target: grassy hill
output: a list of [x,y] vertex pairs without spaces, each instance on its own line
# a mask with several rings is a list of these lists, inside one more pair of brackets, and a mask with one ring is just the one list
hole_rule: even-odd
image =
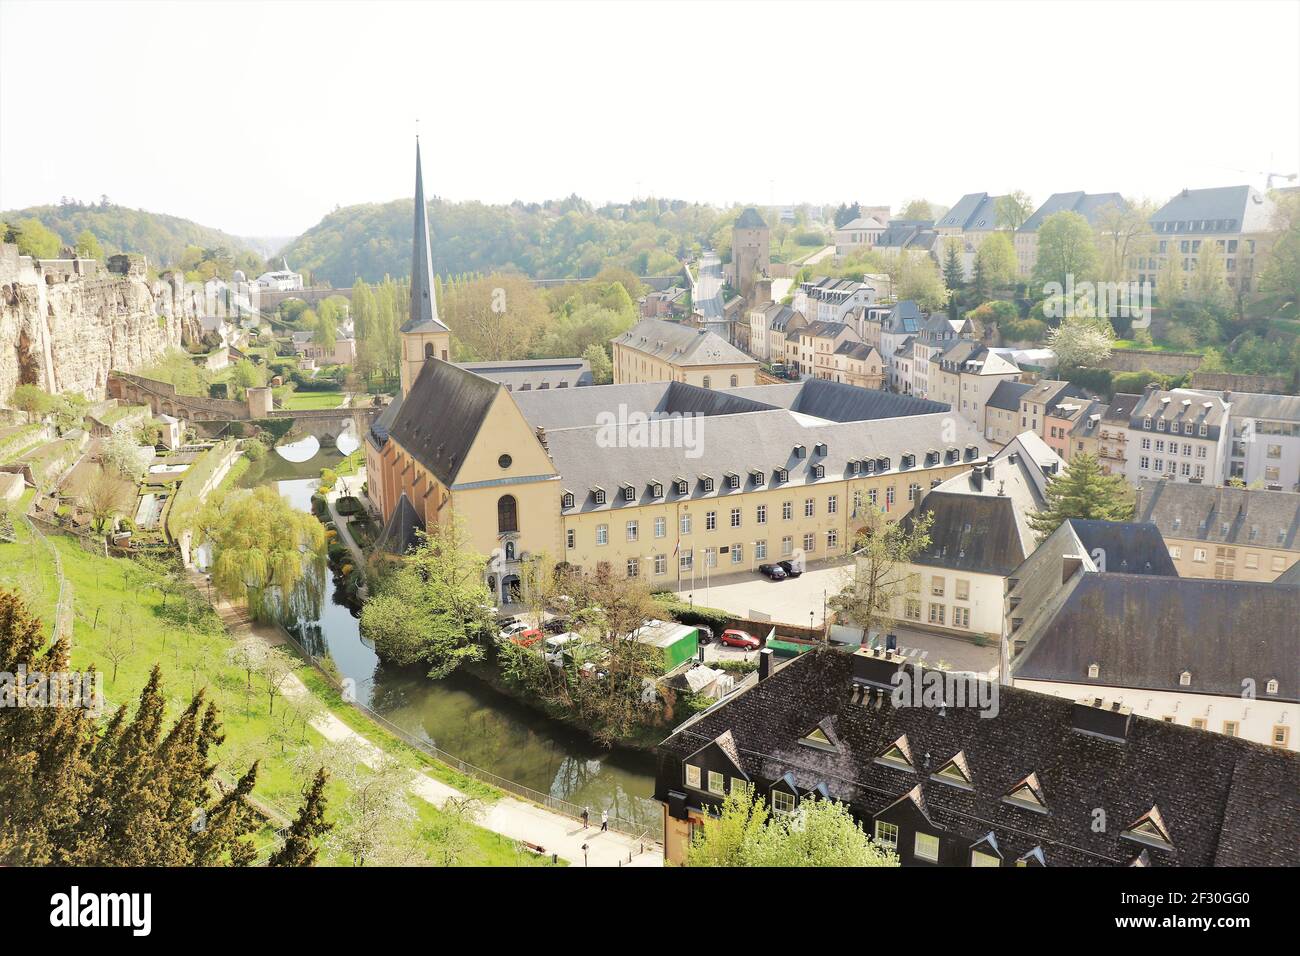
[[107,254],[122,252],[144,253],[152,266],[172,266],[181,262],[187,247],[206,249],[224,248],[235,257],[254,256],[261,262],[266,256],[256,248],[256,244],[213,228],[178,217],[108,204],[88,204],[71,202],[0,212],[0,221],[11,223],[33,217],[58,235],[64,244],[72,245],[84,229],[93,232]]

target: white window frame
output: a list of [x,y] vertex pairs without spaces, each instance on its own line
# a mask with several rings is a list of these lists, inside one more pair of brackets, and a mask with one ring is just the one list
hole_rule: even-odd
[[917,832],[914,839],[914,857],[919,860],[930,862],[937,862],[940,854],[940,839],[934,835]]

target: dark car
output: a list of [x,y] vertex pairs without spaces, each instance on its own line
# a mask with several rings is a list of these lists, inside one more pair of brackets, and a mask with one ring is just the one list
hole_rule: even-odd
[[701,625],[697,626],[698,638],[699,645],[708,645],[714,641],[715,636],[711,628]]
[[796,564],[787,560],[779,562],[779,567],[783,570],[786,576],[791,577],[798,577],[802,574],[804,569],[802,564]]
[[761,564],[758,568],[759,572],[765,576],[775,581],[784,579],[789,575],[783,566],[784,562],[773,564]]

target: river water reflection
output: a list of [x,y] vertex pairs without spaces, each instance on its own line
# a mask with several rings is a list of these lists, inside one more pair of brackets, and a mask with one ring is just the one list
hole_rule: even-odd
[[[329,653],[341,675],[355,680],[358,699],[406,731],[474,765],[531,788],[590,808],[597,814],[603,809],[623,819],[655,821],[662,812],[652,797],[654,762],[652,754],[604,749],[573,729],[548,719],[466,674],[432,682],[418,669],[385,667],[361,636],[358,622],[344,605],[334,602],[332,581],[327,583],[319,618],[301,623],[301,638],[314,653]],[[275,482],[281,494],[301,510],[310,511],[310,498],[318,483],[315,478],[280,476],[286,461],[270,454],[250,468],[241,484]],[[322,454],[309,462],[290,466],[315,475],[339,459]],[[272,459],[276,459],[255,477],[253,471]]]

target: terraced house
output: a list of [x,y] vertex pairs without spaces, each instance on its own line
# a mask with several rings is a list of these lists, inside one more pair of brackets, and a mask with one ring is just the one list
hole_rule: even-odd
[[627,332],[611,340],[614,384],[677,381],[709,388],[741,387],[755,384],[755,376],[759,363],[713,331],[656,319],[643,319]]

